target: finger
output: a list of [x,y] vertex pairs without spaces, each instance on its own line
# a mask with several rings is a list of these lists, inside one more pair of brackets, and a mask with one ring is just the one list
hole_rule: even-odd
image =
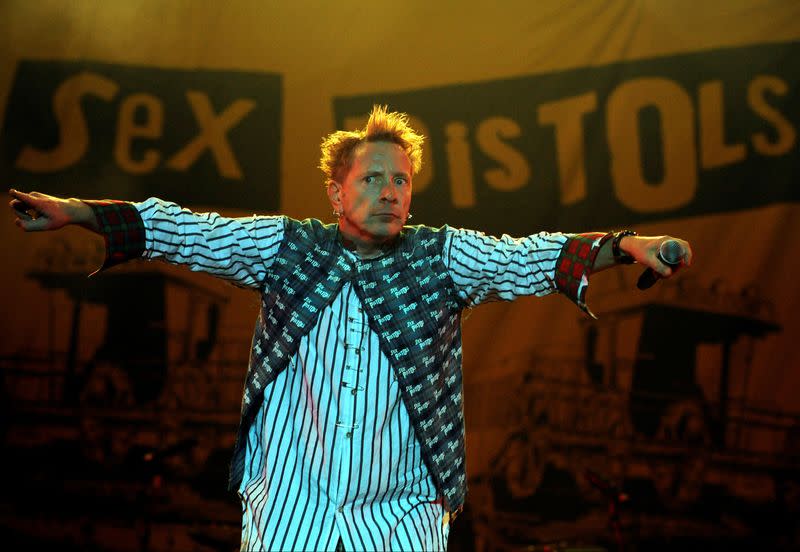
[[10,189],[9,192],[10,195],[23,202],[29,204],[36,202],[37,197],[31,194],[35,193],[30,194],[13,189]]
[[49,229],[50,221],[45,217],[38,217],[40,218],[25,220],[18,218],[15,220],[15,224],[23,230],[27,232],[31,232],[44,231]]
[[42,200],[35,197],[31,194],[38,194],[38,192],[25,193],[11,188],[9,192],[15,199],[12,200],[12,207],[17,215],[37,219],[43,216],[45,205]]
[[33,218],[27,211],[31,208],[26,204],[19,200],[15,199],[11,201],[10,200],[9,205],[14,211],[17,216],[24,219],[29,220]]
[[684,242],[685,244],[685,250],[686,252],[684,256],[684,263],[686,267],[691,266],[692,262],[693,254],[690,244],[688,242]]
[[11,207],[19,210],[23,210],[30,207],[27,203],[19,199],[16,199],[16,198],[9,201],[9,206],[12,206]]
[[672,275],[673,270],[670,266],[665,263],[661,261],[658,255],[653,255],[653,262],[651,268],[657,272],[661,277],[666,278]]

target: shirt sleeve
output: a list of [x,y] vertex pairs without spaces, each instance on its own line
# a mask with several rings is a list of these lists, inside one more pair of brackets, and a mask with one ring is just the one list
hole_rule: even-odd
[[91,207],[101,234],[105,242],[105,258],[103,264],[88,276],[91,277],[106,269],[126,261],[141,257],[145,247],[145,230],[142,220],[134,206],[129,202],[114,200],[81,200],[86,204]]
[[572,234],[543,232],[520,238],[513,238],[507,235],[497,238],[472,230],[448,228],[443,259],[462,299],[471,307],[490,301],[509,301],[524,295],[544,296],[556,292],[563,293],[583,311],[594,317],[586,305],[585,298],[589,275],[598,251],[611,234]]
[[285,217],[277,216],[223,217],[216,213],[195,213],[174,203],[155,198],[139,203],[112,201],[87,201],[94,211],[106,244],[106,259],[99,271],[133,258],[160,259],[174,264],[185,265],[192,271],[204,272],[226,279],[241,287],[259,288],[278,251],[284,236]]

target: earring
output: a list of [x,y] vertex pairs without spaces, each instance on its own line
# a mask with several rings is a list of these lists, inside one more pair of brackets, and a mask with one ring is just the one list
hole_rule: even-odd
[[333,212],[334,216],[336,216],[338,218],[342,216],[342,212],[340,211],[334,210]]
[[405,220],[409,220],[413,218],[413,215],[409,212],[407,216],[407,219]]

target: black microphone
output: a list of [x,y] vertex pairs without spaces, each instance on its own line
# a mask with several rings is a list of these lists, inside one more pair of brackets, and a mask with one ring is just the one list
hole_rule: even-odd
[[[671,267],[676,267],[680,265],[686,252],[684,247],[678,240],[665,240],[660,246],[657,255],[658,259],[663,263]],[[638,279],[637,286],[639,290],[646,290],[655,284],[661,277],[656,271],[651,268],[647,268]]]

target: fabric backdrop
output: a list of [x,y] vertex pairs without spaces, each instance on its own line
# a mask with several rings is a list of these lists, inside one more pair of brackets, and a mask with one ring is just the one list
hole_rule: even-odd
[[[592,321],[559,296],[483,306],[465,314],[464,376],[471,506],[469,541],[496,543],[608,539],[603,495],[586,481],[586,468],[625,487],[639,516],[638,539],[651,536],[670,518],[669,535],[759,535],[767,525],[755,511],[795,512],[800,432],[799,292],[795,282],[800,233],[798,127],[800,123],[800,4],[792,0],[691,2],[676,0],[498,2],[256,2],[156,1],[82,2],[8,1],[0,3],[0,173],[5,186],[66,196],[138,200],[155,196],[231,216],[273,213],[333,220],[318,166],[320,139],[335,128],[358,128],[375,102],[407,113],[426,139],[423,171],[414,180],[413,223],[476,228],[495,235],[632,228],[642,234],[679,236],[691,242],[695,260],[690,270],[645,292],[637,290],[638,267],[625,267],[592,277],[588,299],[599,320]],[[178,268],[141,262],[86,280],[102,256],[102,240],[79,229],[30,236],[18,231],[8,214],[0,228],[2,274],[0,334],[5,417],[5,446],[20,458],[36,458],[55,444],[82,442],[74,458],[93,458],[101,465],[123,465],[137,449],[161,451],[170,487],[168,503],[183,491],[186,516],[202,518],[203,490],[220,493],[224,484],[213,464],[230,443],[258,301],[254,294]],[[31,515],[8,515],[4,525],[25,534],[57,515],[34,509]],[[186,527],[155,516],[151,533],[190,542]],[[59,539],[106,539],[102,522],[82,531],[65,521]],[[703,502],[714,516],[690,513]],[[24,474],[36,480],[35,461]],[[109,490],[111,504],[125,493]]]

